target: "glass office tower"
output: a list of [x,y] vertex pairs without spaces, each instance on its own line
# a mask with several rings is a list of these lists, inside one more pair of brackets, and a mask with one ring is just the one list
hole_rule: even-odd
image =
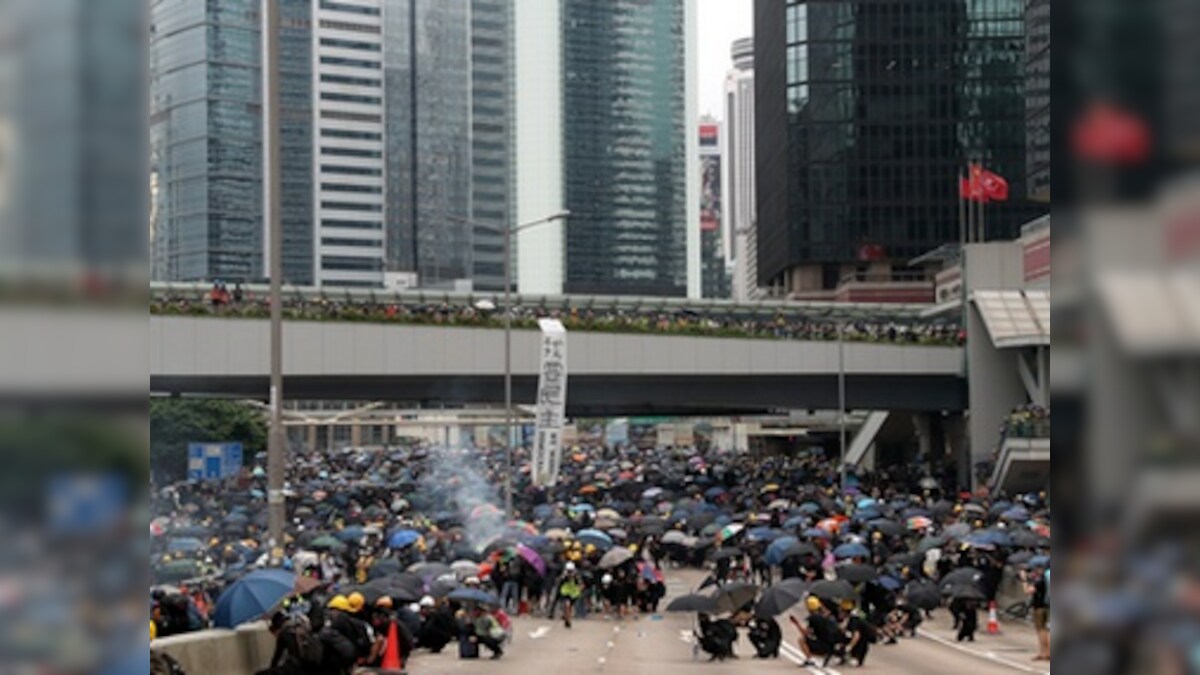
[[568,293],[625,294],[684,296],[688,291],[688,133],[695,133],[687,115],[687,43],[684,0],[562,0],[562,122],[564,207],[572,213],[566,225],[564,289]]
[[1025,0],[755,0],[758,242],[759,282],[782,293],[834,288],[846,274],[882,264],[901,271],[906,262],[940,245],[960,240],[957,176],[969,161],[977,161],[1009,180],[1012,200],[987,207],[987,238],[1008,239],[1044,208],[1026,201],[1025,122]]

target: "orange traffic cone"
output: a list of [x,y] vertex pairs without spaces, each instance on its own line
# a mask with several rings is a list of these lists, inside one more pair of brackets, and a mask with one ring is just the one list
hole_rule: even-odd
[[403,667],[399,651],[399,643],[397,627],[395,621],[391,621],[389,624],[385,650],[380,666],[381,670],[386,671],[401,671]]
[[996,635],[1000,634],[1000,628],[997,610],[995,601],[990,601],[988,607],[987,630],[988,634]]

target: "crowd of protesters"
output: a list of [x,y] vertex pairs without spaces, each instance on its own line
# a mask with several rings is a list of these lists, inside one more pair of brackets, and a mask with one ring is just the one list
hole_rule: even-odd
[[[840,326],[845,340],[856,341],[935,345],[960,344],[964,338],[958,326],[944,321],[913,321],[896,319],[850,320],[843,324],[828,318],[787,315],[772,310],[755,316],[734,315],[718,309],[710,312],[689,309],[669,310],[646,308],[558,308],[516,304],[513,309],[513,327],[534,329],[538,318],[559,318],[569,331],[645,333],[702,336],[837,341]],[[386,300],[354,300],[330,296],[302,296],[287,293],[283,304],[286,319],[383,322],[470,327],[500,327],[502,312],[486,302],[478,305],[438,303],[405,304]],[[267,316],[269,309],[265,296],[254,296],[235,284],[232,289],[218,280],[207,294],[174,290],[154,296],[150,308],[153,314],[204,315],[215,313],[229,317],[261,318]]]
[[[258,465],[224,481],[183,481],[159,488],[153,501],[154,630],[159,636],[265,618],[280,638],[273,673],[336,672],[455,644],[463,658],[477,658],[480,647],[501,658],[514,615],[532,614],[561,619],[564,626],[599,616],[618,621],[666,610],[696,613],[696,646],[715,660],[729,657],[739,631],[746,630],[760,658],[779,656],[779,619],[785,613],[802,629],[800,648],[808,659],[866,661],[869,646],[911,635],[928,611],[948,606],[962,640],[974,640],[979,612],[995,603],[1004,577],[1027,581],[1038,629],[1048,628],[1049,507],[1043,494],[1013,498],[950,491],[907,464],[878,473],[853,473],[843,486],[835,466],[818,452],[766,459],[690,448],[647,452],[620,445],[573,449],[563,458],[561,476],[554,487],[532,487],[528,478],[528,454],[518,449],[513,514],[502,513],[503,452],[422,447],[314,451],[292,457],[285,492],[288,518],[284,541],[268,542],[265,473]],[[708,570],[708,579],[694,592],[665,604],[664,570],[690,566]],[[241,596],[261,598],[271,582],[280,583],[269,605],[242,607]],[[793,607],[807,609],[806,620],[791,614]],[[258,583],[253,594],[238,593]]]

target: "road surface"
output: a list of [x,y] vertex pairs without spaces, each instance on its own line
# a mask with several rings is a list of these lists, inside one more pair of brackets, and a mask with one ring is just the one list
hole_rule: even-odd
[[[617,621],[594,615],[576,621],[570,630],[560,622],[538,617],[514,618],[515,637],[501,660],[491,661],[485,647],[479,660],[459,660],[453,643],[440,655],[418,652],[408,669],[411,674],[486,673],[490,675],[617,674],[688,675],[705,672],[736,675],[778,672],[805,672],[833,675],[841,673],[947,675],[1049,675],[1049,664],[1032,661],[1036,640],[1031,627],[1004,623],[1000,636],[987,635],[981,630],[976,642],[960,645],[954,641],[947,611],[935,612],[935,620],[926,622],[920,635],[891,646],[874,644],[864,667],[833,665],[829,668],[801,667],[802,655],[795,649],[797,634],[785,617],[780,617],[786,644],[780,659],[764,661],[752,658],[754,651],[744,635],[735,650],[741,659],[709,663],[705,655],[694,659],[691,632],[694,615],[666,614]],[[667,571],[668,598],[689,592],[703,577],[697,570]]]

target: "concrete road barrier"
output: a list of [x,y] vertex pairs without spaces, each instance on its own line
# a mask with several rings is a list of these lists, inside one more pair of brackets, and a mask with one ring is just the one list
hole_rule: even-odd
[[268,666],[274,649],[274,639],[267,629],[266,622],[256,622],[240,626],[233,630],[225,629],[215,629],[177,635],[154,640],[150,646],[151,650],[164,652],[177,660],[187,675],[227,674],[232,675],[253,673]]

